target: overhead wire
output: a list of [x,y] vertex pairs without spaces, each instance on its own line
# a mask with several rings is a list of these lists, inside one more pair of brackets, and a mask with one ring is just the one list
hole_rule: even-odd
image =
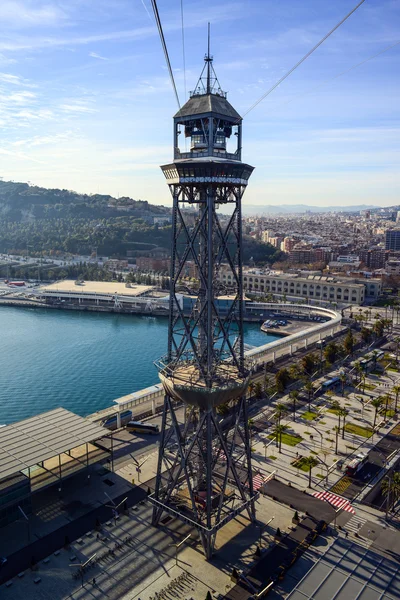
[[[185,46],[184,23],[184,19],[183,0],[180,1],[181,7],[181,20],[182,42],[182,52],[183,64],[184,86],[184,103],[186,100],[187,89],[186,76],[186,67]],[[187,152],[187,140],[186,136],[184,137],[185,143],[185,152]]]
[[243,118],[260,103],[273,91],[288,77],[308,58],[346,21],[366,0],[362,0],[336,25],[309,51],[285,74],[265,93],[243,114]]
[[396,46],[400,44],[400,40],[386,47],[375,54],[350,67],[345,70],[322,82],[315,87],[308,91],[302,94],[297,95],[291,99],[281,104],[275,108],[270,113],[288,104],[293,102],[298,99],[306,96],[316,91],[327,84],[359,67],[386,52]]
[[161,22],[158,9],[156,0],[151,0],[154,15],[159,33],[160,40],[162,45],[169,74],[174,92],[179,109],[181,108],[179,97],[172,69],[166,44]]
[[186,66],[185,49],[185,45],[184,24],[184,17],[183,0],[181,0],[181,19],[182,41],[182,51],[183,61],[184,83],[184,99],[186,99],[186,92],[187,94],[186,85]]

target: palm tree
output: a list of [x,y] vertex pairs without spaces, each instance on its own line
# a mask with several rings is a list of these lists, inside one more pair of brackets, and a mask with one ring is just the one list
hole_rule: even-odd
[[356,361],[354,365],[354,366],[356,373],[356,383],[358,383],[358,379],[360,375],[360,381],[361,381],[363,370],[361,365],[359,361]]
[[344,439],[345,429],[345,422],[346,418],[350,411],[345,408],[340,408],[339,413],[339,420],[341,415],[342,418],[343,416],[342,434],[342,439]]
[[388,393],[384,395],[385,401],[385,419],[387,418],[388,406],[388,405],[392,403],[392,397],[390,393]]
[[378,412],[382,405],[383,401],[384,400],[380,397],[373,399],[371,402],[372,405],[375,409],[373,425],[373,430],[375,429],[376,421]]
[[387,500],[387,505],[386,516],[387,516],[390,505],[394,505],[400,498],[400,472],[394,472],[387,477],[382,481],[381,488],[383,496],[385,496]]
[[299,396],[299,392],[296,390],[292,390],[289,394],[289,398],[292,399],[293,403],[293,419],[295,422],[296,418],[296,401],[298,400]]
[[335,453],[337,456],[338,452],[338,439],[340,431],[340,427],[336,426],[334,426],[335,436],[336,434],[335,449]]
[[342,396],[344,395],[344,391],[346,380],[347,378],[345,373],[344,372],[340,372],[340,375],[339,375],[341,383],[341,392]]
[[262,397],[262,392],[263,394],[262,387],[262,386],[260,382],[257,382],[254,387],[254,393],[256,398],[259,399]]
[[275,435],[278,448],[278,452],[281,453],[282,435],[284,432],[288,430],[288,426],[287,425],[277,424],[274,429],[274,435]]
[[278,423],[278,425],[280,425],[281,419],[287,412],[287,408],[285,404],[281,403],[277,403],[275,407],[275,413]]
[[308,487],[311,488],[311,481],[312,469],[319,464],[319,462],[315,457],[310,455],[309,457],[305,457],[303,460],[303,464],[309,467],[309,482]]
[[395,413],[397,413],[397,409],[398,399],[400,392],[400,387],[399,385],[395,385],[392,390],[395,394],[395,404],[394,409]]
[[311,408],[311,399],[313,396],[315,390],[313,385],[311,381],[309,380],[307,380],[304,387],[308,394],[308,409],[310,412]]

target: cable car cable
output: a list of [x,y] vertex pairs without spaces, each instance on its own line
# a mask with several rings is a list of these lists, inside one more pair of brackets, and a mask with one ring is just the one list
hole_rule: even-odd
[[160,39],[164,53],[169,73],[176,100],[179,108],[181,108],[179,97],[176,86],[175,81],[173,74],[168,52],[163,31],[157,5],[156,0],[151,0],[154,15],[158,29]]
[[264,94],[243,114],[243,118],[260,103],[273,91],[290,75],[320,46],[347,20],[366,0],[361,0],[337,25],[333,28],[302,58],[283,76]]

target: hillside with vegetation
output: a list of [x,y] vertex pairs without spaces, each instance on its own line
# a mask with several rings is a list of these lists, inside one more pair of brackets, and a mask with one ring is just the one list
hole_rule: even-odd
[[[22,183],[6,182],[0,181],[0,252],[14,254],[28,254],[32,256],[72,254],[89,255],[96,249],[97,256],[124,258],[128,252],[131,257],[142,255],[156,247],[169,248],[171,240],[171,226],[166,223],[170,220],[171,208],[155,205],[142,200],[136,200],[126,197],[117,199],[107,195],[87,195],[65,190],[43,188]],[[244,236],[244,257],[245,263],[253,259],[255,264],[273,263],[283,255],[269,244],[259,242],[248,236]]]

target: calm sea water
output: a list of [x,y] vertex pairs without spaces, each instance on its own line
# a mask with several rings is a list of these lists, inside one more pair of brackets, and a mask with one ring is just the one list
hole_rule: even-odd
[[[0,307],[0,423],[9,423],[61,406],[83,416],[111,405],[114,399],[157,383],[158,377],[153,361],[166,353],[167,331],[167,318],[161,318],[67,311]],[[255,346],[261,345],[278,338],[261,332],[259,324],[245,324],[245,342]]]

